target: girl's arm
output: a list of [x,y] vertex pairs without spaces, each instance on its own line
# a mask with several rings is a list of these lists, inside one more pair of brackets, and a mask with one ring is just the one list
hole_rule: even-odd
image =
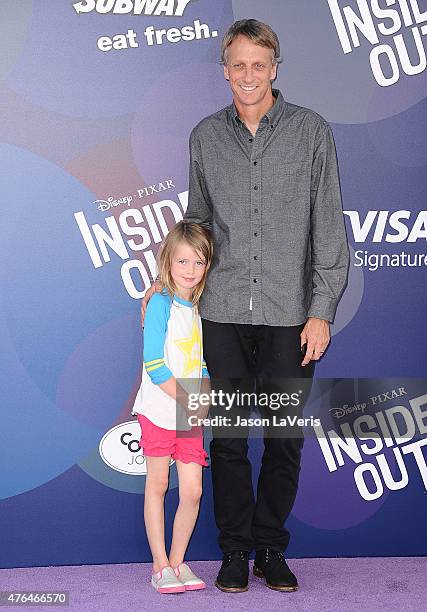
[[[188,414],[197,414],[197,416],[205,417],[209,410],[209,406],[203,405],[197,409],[188,410],[188,403],[189,399],[188,394],[178,382],[175,377],[171,376],[167,381],[159,384],[159,387],[173,399],[180,402],[180,404]],[[203,375],[199,393],[210,395],[211,389],[210,378],[206,368],[206,364],[204,362],[203,371]],[[194,404],[194,399],[192,403]]]
[[188,404],[188,394],[183,388],[177,381],[175,377],[171,376],[168,380],[163,383],[159,384],[159,387],[173,399],[177,401],[178,397],[181,404],[185,403],[184,409]]
[[173,375],[171,371],[165,363],[164,356],[164,347],[166,339],[167,329],[170,312],[171,301],[169,297],[159,293],[155,293],[148,304],[145,318],[144,337],[144,364],[147,372],[153,383],[157,385],[168,395],[175,400],[179,397],[180,403],[184,402],[187,407],[188,395]]

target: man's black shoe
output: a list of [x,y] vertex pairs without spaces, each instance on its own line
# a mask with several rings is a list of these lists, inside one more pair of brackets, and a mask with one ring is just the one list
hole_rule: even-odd
[[227,592],[243,592],[248,590],[249,558],[249,553],[246,551],[233,551],[224,554],[223,562],[216,581],[214,585],[222,591]]
[[298,583],[296,577],[289,568],[282,552],[269,549],[265,549],[256,552],[253,570],[254,575],[258,577],[265,578],[265,582],[266,586],[274,590],[285,591],[296,591],[298,588]]

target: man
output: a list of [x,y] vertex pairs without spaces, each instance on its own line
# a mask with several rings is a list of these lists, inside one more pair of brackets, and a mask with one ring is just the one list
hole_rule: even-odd
[[[202,120],[191,132],[189,202],[184,219],[204,224],[212,230],[214,241],[214,258],[200,306],[203,326],[204,354],[212,380],[257,380],[258,388],[272,389],[277,379],[312,378],[315,361],[321,357],[330,341],[329,327],[347,279],[349,256],[342,211],[336,156],[331,130],[325,120],[312,111],[286,102],[280,91],[272,89],[280,56],[278,37],[269,26],[253,19],[235,22],[224,37],[221,51],[225,77],[229,82],[234,97],[231,105]],[[283,555],[289,541],[289,532],[283,527],[296,497],[303,437],[264,435],[264,450],[255,503],[246,437],[240,433],[234,437],[213,431],[211,459],[215,514],[224,559],[215,584],[222,591],[239,592],[248,589],[248,556],[255,548],[254,575],[265,578],[266,586],[281,591],[296,591],[298,584]]]

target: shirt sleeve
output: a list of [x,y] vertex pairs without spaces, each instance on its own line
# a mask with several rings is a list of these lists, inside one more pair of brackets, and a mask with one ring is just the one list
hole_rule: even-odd
[[194,130],[191,132],[189,145],[190,151],[189,186],[188,206],[184,216],[184,220],[191,221],[203,225],[207,230],[212,230],[212,206],[204,178],[200,143]]
[[327,124],[320,129],[316,137],[312,168],[311,183],[311,250],[312,276],[312,299],[307,317],[316,317],[333,322],[338,302],[346,284],[349,264],[349,253],[342,208],[338,169],[335,146],[331,128]]
[[144,345],[143,356],[145,368],[153,383],[158,385],[166,381],[173,376],[172,373],[165,363],[164,356],[164,348],[170,311],[171,300],[166,296],[159,293],[155,293],[148,303],[145,316],[144,329]]
[[202,378],[210,378],[210,377],[205,360],[204,361],[204,357],[202,360]]

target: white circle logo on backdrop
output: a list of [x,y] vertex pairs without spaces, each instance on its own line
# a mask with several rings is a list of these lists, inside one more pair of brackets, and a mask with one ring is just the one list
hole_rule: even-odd
[[[134,475],[147,475],[146,462],[139,443],[141,432],[138,421],[129,421],[118,425],[109,430],[102,438],[99,445],[99,452],[103,461],[112,469],[125,474]],[[171,458],[170,465],[175,462]]]

